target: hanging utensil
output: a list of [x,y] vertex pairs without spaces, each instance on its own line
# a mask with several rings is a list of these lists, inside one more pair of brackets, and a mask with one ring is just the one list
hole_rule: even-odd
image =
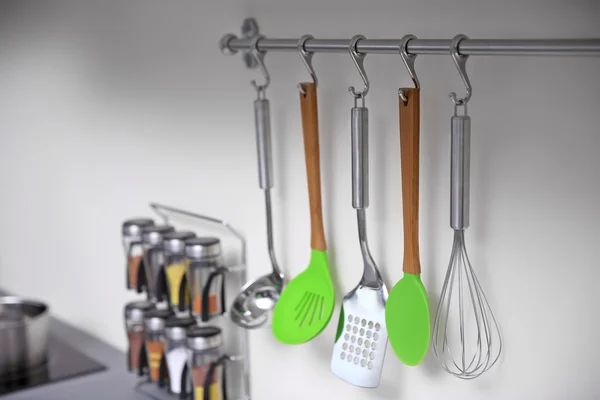
[[[471,96],[472,88],[465,69],[468,56],[462,55],[458,52],[458,44],[467,36],[459,35],[453,39],[451,55],[467,88],[467,95],[463,98],[458,98],[454,92],[450,94],[454,107],[454,115],[451,119],[451,213],[450,224],[454,232],[454,243],[448,268],[442,289],[432,332],[432,346],[436,359],[447,372],[461,379],[473,379],[490,369],[499,358],[502,348],[502,341],[498,325],[481,286],[470,263],[465,246],[464,231],[469,225],[470,167],[470,118],[467,114],[467,104]],[[465,115],[457,115],[458,106],[463,106]],[[452,311],[458,309],[457,315]]]
[[[366,209],[369,204],[368,181],[368,109],[364,105],[365,97],[369,89],[369,82],[363,65],[366,55],[357,52],[356,45],[365,36],[357,35],[352,38],[350,45],[350,54],[365,84],[363,92],[356,92],[354,87],[348,88],[354,98],[354,106],[351,110],[352,168],[352,204],[357,213],[359,243],[363,260],[363,275],[357,286],[344,297],[338,323],[338,328],[331,363],[331,369],[334,374],[349,383],[361,387],[374,388],[379,385],[388,339],[385,320],[385,306],[388,293],[379,271],[370,253],[367,240],[366,223]],[[358,105],[359,99],[362,104]]]
[[254,103],[254,107],[260,188],[264,191],[266,210],[267,238],[269,256],[271,262],[272,272],[244,285],[232,305],[230,314],[233,321],[238,325],[245,328],[256,328],[264,324],[269,318],[269,313],[274,307],[282,290],[284,282],[284,276],[277,262],[274,250],[272,221],[271,198],[270,190],[273,186],[271,146],[270,117],[269,101],[265,97],[267,88],[270,82],[270,76],[264,63],[264,53],[257,50],[257,43],[263,37],[257,36],[252,41],[252,52],[265,79],[264,84],[258,85],[254,79],[251,83],[257,91],[257,98]]
[[386,307],[386,319],[390,343],[395,353],[402,362],[410,366],[418,365],[423,359],[428,349],[430,335],[430,320],[427,293],[420,278],[421,270],[418,240],[419,212],[419,163],[420,131],[420,94],[419,83],[414,70],[414,61],[416,56],[406,53],[406,44],[415,37],[407,35],[403,38],[400,53],[416,88],[399,89],[400,141],[401,155],[404,243],[403,277],[392,289]]
[[335,295],[328,264],[322,214],[320,170],[320,160],[317,93],[317,83],[316,76],[312,67],[312,54],[305,51],[304,44],[312,36],[306,35],[301,38],[298,45],[300,56],[314,79],[313,83],[302,83],[298,85],[300,96],[307,176],[311,226],[311,258],[308,267],[288,284],[275,307],[273,318],[273,335],[281,342],[287,344],[298,344],[306,342],[317,336],[327,325],[332,315],[335,301]]

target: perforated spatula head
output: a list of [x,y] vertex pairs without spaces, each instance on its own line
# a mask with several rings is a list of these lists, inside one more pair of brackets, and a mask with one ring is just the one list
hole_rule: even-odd
[[359,286],[345,296],[342,305],[331,363],[331,369],[334,374],[349,383],[361,387],[374,388],[379,385],[388,341],[385,322],[385,299],[387,293],[384,287],[376,289],[365,286],[361,282]]
[[330,276],[326,252],[312,249],[310,263],[306,270],[293,279],[283,291],[275,307],[272,322],[272,330],[276,339],[285,344],[299,344],[307,342],[320,334],[330,321],[334,309],[335,297],[333,284]]

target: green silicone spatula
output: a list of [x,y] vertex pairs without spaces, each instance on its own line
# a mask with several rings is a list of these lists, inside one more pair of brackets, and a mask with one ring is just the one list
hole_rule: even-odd
[[301,344],[314,338],[326,327],[333,313],[335,298],[333,285],[329,271],[322,215],[320,173],[320,161],[318,119],[316,87],[316,83],[304,83],[300,85],[301,91],[300,95],[307,175],[311,228],[311,256],[309,266],[300,274],[291,281],[283,291],[275,307],[272,322],[272,330],[276,339],[285,344]]
[[427,294],[420,278],[421,269],[420,264],[418,240],[419,169],[420,89],[402,89],[407,101],[400,98],[400,137],[402,180],[403,215],[404,225],[404,255],[403,268],[404,276],[393,288],[387,301],[385,316],[389,340],[392,348],[400,360],[407,365],[412,366],[418,365],[423,359],[427,351],[430,337],[430,320]]

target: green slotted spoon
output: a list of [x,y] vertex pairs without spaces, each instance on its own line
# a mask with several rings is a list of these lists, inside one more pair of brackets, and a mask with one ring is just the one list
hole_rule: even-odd
[[311,256],[309,266],[286,286],[275,306],[272,321],[272,330],[276,339],[285,344],[299,344],[304,343],[312,339],[322,332],[330,320],[334,310],[335,295],[328,264],[322,215],[320,173],[320,160],[316,84],[312,83],[304,83],[300,85],[302,90],[300,95],[307,175],[311,225]]
[[419,89],[402,89],[407,101],[400,99],[400,132],[404,234],[404,257],[403,266],[404,276],[393,288],[388,297],[385,313],[389,342],[395,353],[404,364],[411,366],[417,366],[423,359],[428,349],[430,336],[430,320],[427,294],[420,278],[421,269],[419,253],[418,236],[419,176],[419,163],[420,93]]

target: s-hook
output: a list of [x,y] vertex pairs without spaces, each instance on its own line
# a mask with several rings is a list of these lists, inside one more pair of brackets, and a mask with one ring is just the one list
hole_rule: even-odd
[[459,34],[452,39],[450,53],[466,88],[466,95],[462,98],[458,98],[456,92],[451,92],[449,95],[455,106],[455,113],[458,106],[464,106],[466,115],[466,107],[472,95],[472,87],[466,71],[466,62],[469,56],[467,55],[460,54],[459,47],[461,41],[469,38],[463,34]]
[[265,37],[258,35],[253,38],[250,46],[252,55],[256,60],[260,70],[265,80],[265,81],[262,85],[258,85],[255,80],[251,80],[251,84],[257,92],[257,98],[259,99],[264,98],[266,90],[270,83],[270,76],[268,71],[265,66],[264,59],[266,52],[264,51],[259,51],[257,46],[259,41]]
[[[409,41],[416,38],[416,36],[410,34],[405,36],[401,39],[401,43],[399,47],[399,52],[403,62],[406,67],[411,78],[414,84],[415,88],[420,88],[420,83],[417,76],[414,65],[416,57],[416,54],[409,54],[407,50],[407,46]],[[404,89],[399,89],[398,95],[406,104],[408,100],[405,94]]]
[[362,35],[356,35],[351,38],[349,46],[349,52],[352,59],[363,81],[365,86],[363,90],[359,92],[357,92],[354,86],[350,86],[348,90],[353,96],[356,104],[358,99],[361,99],[364,107],[364,101],[367,94],[370,88],[370,84],[364,66],[364,60],[366,57],[366,53],[359,53],[357,50],[357,44],[359,40],[366,39],[366,37]]
[[[305,46],[306,41],[310,39],[314,39],[313,35],[304,35],[299,39],[298,44],[298,51],[300,56],[312,79],[314,84],[317,85],[318,81],[314,68],[312,64],[312,59],[315,52],[310,52],[306,51]],[[301,94],[306,94],[300,82],[297,87]]]

